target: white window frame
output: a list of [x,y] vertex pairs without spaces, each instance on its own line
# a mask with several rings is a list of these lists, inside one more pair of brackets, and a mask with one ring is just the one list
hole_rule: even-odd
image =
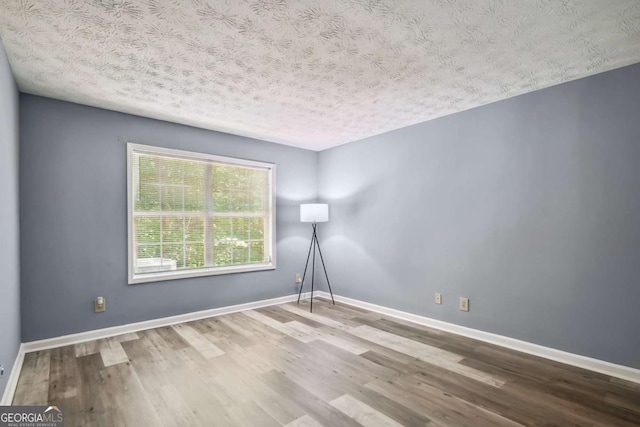
[[[276,164],[242,159],[160,147],[139,144],[128,142],[127,147],[127,184],[128,226],[128,284],[135,284],[177,279],[246,272],[272,270],[276,269]],[[133,225],[134,214],[133,167],[132,161],[133,153],[142,153],[156,155],[166,155],[180,158],[198,160],[205,160],[227,165],[256,167],[269,170],[271,198],[269,200],[269,206],[270,220],[264,234],[268,236],[265,247],[269,247],[270,260],[262,263],[254,263],[243,265],[208,267],[191,270],[181,270],[136,274],[134,269],[135,249],[135,239]]]

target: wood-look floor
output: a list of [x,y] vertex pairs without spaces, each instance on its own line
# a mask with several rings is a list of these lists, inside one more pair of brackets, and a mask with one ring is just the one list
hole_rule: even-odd
[[640,385],[572,367],[344,305],[331,306],[327,301],[314,300],[314,314],[308,312],[308,302],[299,306],[293,303],[237,313],[39,352],[26,354],[13,405],[56,404],[64,409],[65,426],[469,426],[640,426]]

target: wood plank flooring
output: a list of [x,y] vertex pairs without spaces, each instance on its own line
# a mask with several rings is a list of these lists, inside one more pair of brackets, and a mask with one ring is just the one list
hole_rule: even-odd
[[65,426],[285,426],[293,427],[342,426],[512,426],[640,426],[640,385],[451,334],[348,306],[315,300],[313,313],[308,313],[308,302],[269,307],[26,354],[13,405],[58,405],[64,409]]

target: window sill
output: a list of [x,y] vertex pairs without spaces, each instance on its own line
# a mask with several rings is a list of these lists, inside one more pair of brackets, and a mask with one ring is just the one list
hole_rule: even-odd
[[266,263],[262,264],[254,264],[243,266],[215,267],[216,268],[199,269],[196,271],[176,271],[156,273],[139,274],[129,275],[128,284],[136,284],[153,282],[180,279],[229,274],[251,272],[271,270],[275,270],[276,266],[272,263]]

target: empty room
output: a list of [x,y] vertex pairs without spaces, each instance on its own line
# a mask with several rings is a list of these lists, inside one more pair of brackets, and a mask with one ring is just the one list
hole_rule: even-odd
[[285,426],[289,427],[378,426],[640,426],[640,3],[636,0],[0,0],[0,426]]

